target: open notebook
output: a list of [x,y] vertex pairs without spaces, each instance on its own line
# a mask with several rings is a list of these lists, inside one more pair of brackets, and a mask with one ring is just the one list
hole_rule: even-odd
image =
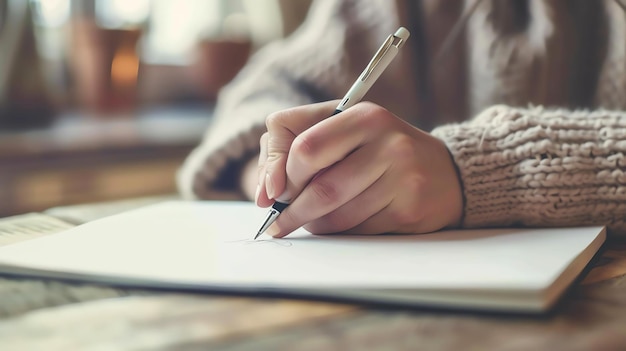
[[195,202],[173,201],[148,206],[84,224],[60,233],[0,248],[0,273],[72,279],[128,286],[148,287],[226,293],[238,293],[330,299],[413,306],[528,312],[538,312],[548,310],[580,273],[605,240],[605,229],[601,227],[551,229],[502,229],[446,231],[425,235],[340,236],[335,235],[315,236],[302,229],[284,239],[261,237],[256,241],[251,240],[265,215],[265,210],[244,202]]

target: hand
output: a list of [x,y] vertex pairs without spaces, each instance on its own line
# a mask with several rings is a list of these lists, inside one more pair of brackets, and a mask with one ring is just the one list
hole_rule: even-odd
[[451,158],[442,141],[408,124],[377,104],[363,102],[329,119],[338,101],[296,107],[270,115],[266,122],[268,131],[261,139],[261,151],[257,168],[259,183],[256,195],[257,206],[269,207],[277,197],[282,200],[292,199],[290,205],[267,231],[271,236],[282,237],[301,226],[313,233],[344,233],[373,234],[389,232],[400,233],[424,233],[459,224],[462,213],[461,186]]

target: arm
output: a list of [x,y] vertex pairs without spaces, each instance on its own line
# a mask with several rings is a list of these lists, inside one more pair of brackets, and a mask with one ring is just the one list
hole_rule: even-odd
[[474,227],[522,225],[528,226],[595,225],[607,225],[612,235],[626,235],[626,229],[626,140],[626,113],[606,110],[584,111],[550,110],[539,107],[526,109],[503,106],[495,106],[484,111],[472,121],[456,125],[442,126],[433,131],[433,135],[443,140],[451,152],[459,170],[465,198],[463,227]]
[[255,54],[236,79],[219,94],[213,124],[207,132],[201,144],[190,155],[178,174],[178,185],[183,196],[187,198],[215,198],[220,191],[238,192],[239,176],[245,162],[249,160],[252,165],[258,153],[260,136],[265,132],[265,119],[270,113],[290,107],[336,98],[343,94],[369,59],[363,52],[371,53],[396,26],[394,3],[386,0],[322,0],[313,2],[307,21],[290,37],[269,45]]

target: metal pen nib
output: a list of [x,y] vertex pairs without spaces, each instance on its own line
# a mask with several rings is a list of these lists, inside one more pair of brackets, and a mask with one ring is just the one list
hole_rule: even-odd
[[288,203],[275,202],[269,212],[266,218],[261,227],[253,239],[255,240],[262,234],[266,231],[269,226],[277,219],[280,214],[288,205]]

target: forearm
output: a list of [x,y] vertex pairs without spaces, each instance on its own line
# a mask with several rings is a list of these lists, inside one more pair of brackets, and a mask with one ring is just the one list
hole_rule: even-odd
[[626,157],[626,113],[611,111],[584,111],[548,110],[541,108],[521,109],[504,106],[497,106],[486,110],[474,120],[461,124],[441,127],[433,131],[434,135],[444,140],[451,152],[459,169],[465,196],[464,227],[523,225],[537,226],[608,225],[611,232],[618,235],[626,235]]

